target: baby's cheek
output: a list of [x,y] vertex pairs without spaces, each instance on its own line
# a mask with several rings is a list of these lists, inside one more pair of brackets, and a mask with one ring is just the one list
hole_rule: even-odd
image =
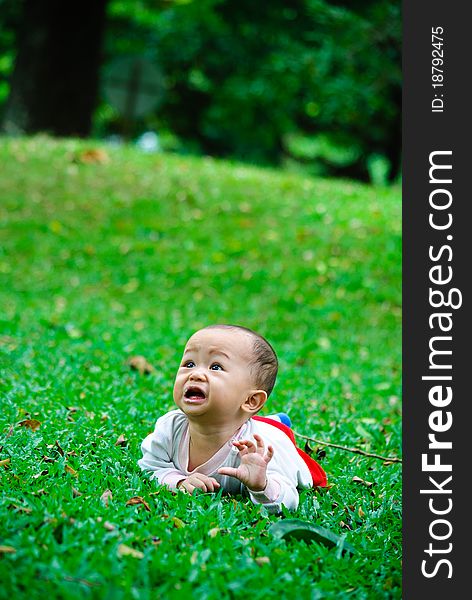
[[174,385],[173,392],[173,397],[175,403],[182,394],[182,387],[177,380]]

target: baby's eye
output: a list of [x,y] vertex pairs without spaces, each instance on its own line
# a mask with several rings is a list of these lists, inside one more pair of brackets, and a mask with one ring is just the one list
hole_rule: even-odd
[[210,367],[211,370],[223,370],[222,366],[218,363],[213,363]]
[[196,364],[192,361],[185,361],[182,366],[188,368],[193,368],[195,365]]

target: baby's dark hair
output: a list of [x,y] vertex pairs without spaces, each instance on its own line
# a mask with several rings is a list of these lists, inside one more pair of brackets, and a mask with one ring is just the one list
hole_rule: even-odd
[[255,384],[258,388],[264,390],[269,397],[274,387],[278,370],[278,360],[275,352],[271,345],[264,337],[252,330],[243,326],[227,324],[218,324],[205,327],[205,329],[230,329],[239,330],[249,334],[254,338],[253,351],[253,359],[251,363],[251,371],[252,369]]

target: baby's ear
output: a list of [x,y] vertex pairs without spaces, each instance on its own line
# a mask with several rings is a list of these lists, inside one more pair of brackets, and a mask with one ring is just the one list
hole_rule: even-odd
[[267,393],[263,390],[257,390],[250,393],[243,404],[242,409],[251,414],[251,416],[259,411],[264,405],[267,399]]

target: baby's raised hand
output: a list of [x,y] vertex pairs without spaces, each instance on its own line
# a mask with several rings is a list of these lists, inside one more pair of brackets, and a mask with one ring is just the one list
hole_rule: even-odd
[[238,449],[241,462],[238,468],[228,467],[223,467],[217,470],[219,474],[231,476],[236,478],[242,482],[249,490],[258,492],[265,489],[267,482],[266,472],[268,464],[272,458],[274,453],[272,446],[268,446],[267,452],[265,455],[265,447],[263,439],[257,434],[253,434],[256,444],[250,440],[234,441],[233,443]]
[[220,486],[219,482],[214,478],[197,472],[190,475],[184,479],[180,481],[177,485],[177,489],[183,489],[191,494],[195,489],[199,489],[204,492],[214,492],[218,490]]

